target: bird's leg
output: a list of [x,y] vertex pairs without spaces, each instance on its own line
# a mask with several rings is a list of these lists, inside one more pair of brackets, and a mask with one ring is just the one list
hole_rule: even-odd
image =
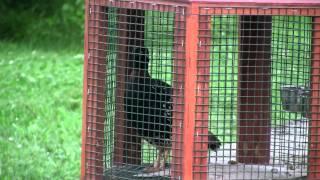
[[170,149],[164,149],[164,154],[163,161],[161,161],[160,168],[161,170],[165,170],[165,164],[170,153]]
[[154,168],[157,169],[160,167],[161,155],[162,157],[163,151],[165,149],[160,148],[159,151],[159,153],[155,162],[154,163]]
[[165,149],[161,148],[159,149],[159,153],[155,162],[154,162],[153,166],[147,167],[142,171],[146,173],[151,173],[160,171],[160,161],[162,156],[164,152],[164,150]]

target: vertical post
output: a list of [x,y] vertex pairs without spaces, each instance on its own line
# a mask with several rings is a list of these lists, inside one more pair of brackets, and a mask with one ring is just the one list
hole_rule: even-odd
[[172,179],[179,179],[182,175],[183,151],[183,141],[182,137],[183,131],[182,127],[183,123],[184,113],[184,80],[185,68],[184,70],[185,64],[185,35],[186,31],[185,16],[182,12],[184,12],[186,8],[180,8],[176,7],[174,13],[175,11],[174,28],[174,36],[173,59],[173,73],[174,71],[173,78],[173,102],[172,135],[172,150],[171,171],[171,175]]
[[186,55],[185,78],[185,90],[184,97],[185,103],[184,112],[183,135],[183,176],[182,178],[186,180],[192,179],[193,175],[193,152],[197,150],[194,148],[195,113],[196,97],[196,85],[197,63],[198,51],[197,53],[198,47],[198,36],[199,22],[198,16],[199,12],[199,8],[197,3],[192,3],[188,9],[186,20]]
[[210,70],[210,56],[211,34],[211,30],[210,25],[211,23],[210,16],[206,15],[199,15],[199,42],[198,49],[197,72],[197,79],[196,90],[197,88],[196,97],[196,110],[195,133],[194,157],[193,172],[193,179],[197,179],[206,180],[208,177],[208,131],[209,107],[209,92]]
[[239,57],[238,104],[238,128],[237,161],[242,163],[259,164],[269,163],[270,153],[270,141],[271,107],[270,103],[271,73],[271,45],[272,23],[272,16],[240,16],[240,37],[239,41],[240,47]]
[[81,154],[81,179],[83,180],[85,179],[86,171],[86,140],[87,134],[86,136],[87,128],[87,81],[87,77],[88,71],[87,73],[88,63],[88,37],[89,31],[88,31],[89,11],[89,0],[85,0],[85,23],[84,42],[84,55],[83,84],[83,90],[82,109],[82,135]]
[[311,110],[310,131],[309,152],[309,156],[308,179],[313,180],[320,179],[320,17],[313,17],[313,24],[312,47],[312,61],[311,66],[312,64],[311,73]]
[[[106,34],[107,30],[106,11],[106,7],[102,6],[89,6],[87,1],[86,41],[85,52],[85,61],[84,94],[84,103],[85,109],[83,118],[84,124],[83,129],[84,133],[82,149],[84,160],[82,160],[82,170],[83,168],[82,177],[84,179],[103,179],[103,169],[104,141],[105,99],[105,86],[106,64]],[[88,14],[88,8],[90,9]]]
[[126,120],[126,116],[124,112],[124,93],[126,78],[131,72],[131,68],[132,66],[129,58],[133,48],[140,46],[144,46],[144,10],[126,9],[119,9],[118,14],[118,28],[119,32],[118,37],[119,38],[118,45],[118,57],[116,73],[116,81],[117,85],[116,98],[116,110],[115,133],[115,155],[114,164],[141,164],[141,139],[138,135],[136,130],[127,126],[128,121]]

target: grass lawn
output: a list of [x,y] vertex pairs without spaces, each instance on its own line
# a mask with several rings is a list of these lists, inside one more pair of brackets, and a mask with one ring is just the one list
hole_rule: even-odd
[[[44,46],[40,48],[33,48],[26,43],[17,44],[17,43],[0,42],[0,179],[79,179],[80,172],[81,112],[83,54],[82,45],[65,49],[54,44],[64,44],[70,42],[65,40],[61,42],[44,42]],[[223,142],[236,142],[237,119],[238,45],[238,19],[234,16],[221,16],[213,19],[213,44],[211,48],[210,81],[210,130],[219,136]],[[284,112],[281,107],[280,94],[281,85],[308,85],[310,56],[311,18],[297,18],[274,17],[272,31],[272,101],[272,125],[277,125],[284,120],[297,119],[297,114]],[[172,83],[172,68],[173,24],[166,21],[174,22],[173,14],[162,14],[154,13],[146,22],[146,46],[150,48],[151,63],[150,70],[152,76]],[[115,9],[111,9],[109,15],[108,34],[110,43],[108,49],[108,72],[113,74],[108,76],[107,102],[106,115],[107,113],[106,124],[113,132],[115,99],[109,97],[114,97],[116,60],[117,51],[116,46],[117,39]],[[149,162],[154,156],[154,147],[149,146],[144,143],[144,162]],[[112,154],[112,144],[106,148],[106,154]],[[108,143],[113,144],[112,132],[108,136]],[[106,157],[109,164],[111,155]],[[159,17],[164,17],[163,21],[158,21]]]
[[81,48],[69,49],[55,48],[57,49],[41,48],[33,48],[25,44],[21,44],[4,42],[0,42],[0,151],[0,179],[78,179],[80,175],[80,155],[81,149],[80,145],[81,133],[81,113],[83,53]]

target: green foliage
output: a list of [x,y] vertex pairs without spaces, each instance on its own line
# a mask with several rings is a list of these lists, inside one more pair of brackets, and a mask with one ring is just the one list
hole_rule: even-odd
[[18,1],[20,2],[15,1],[5,0],[0,2],[0,38],[2,39],[6,38],[7,39],[14,39],[21,38],[23,37],[25,32],[24,32],[29,23],[32,21],[33,17],[29,16],[30,13],[31,15],[32,9],[26,1]]
[[46,1],[40,0],[23,0],[17,1],[5,0],[0,3],[0,39],[21,40],[32,41],[36,43],[46,40],[50,40],[54,41],[58,38],[67,41],[76,41],[81,43],[83,38],[84,22],[84,0],[70,0],[66,1],[60,0],[50,0]]
[[82,71],[83,55],[81,50],[61,50],[49,51],[41,49],[34,49],[23,44],[6,43],[0,41],[0,70],[0,110],[0,179],[78,179],[80,174],[80,148],[81,124]]
[[21,0],[17,1],[3,0],[0,5],[0,82],[0,179],[78,179],[80,174],[80,157],[81,117],[82,80],[83,47],[84,0],[70,0],[66,1],[60,0]]

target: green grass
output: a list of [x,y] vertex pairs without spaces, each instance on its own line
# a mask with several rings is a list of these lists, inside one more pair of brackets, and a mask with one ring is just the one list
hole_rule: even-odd
[[0,42],[0,150],[0,179],[78,179],[80,175],[80,162],[81,112],[83,51],[79,48],[71,49],[55,48],[51,48],[50,45],[43,48],[37,48],[24,44],[5,42]]

